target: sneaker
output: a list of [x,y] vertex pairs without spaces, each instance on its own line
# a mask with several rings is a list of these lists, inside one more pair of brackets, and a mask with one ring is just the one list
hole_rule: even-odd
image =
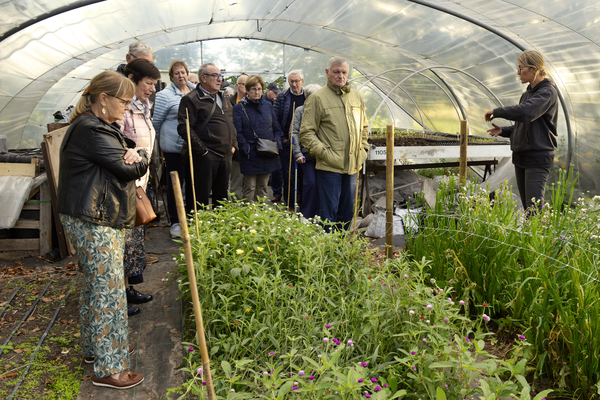
[[93,385],[98,386],[111,388],[118,389],[128,389],[136,386],[141,383],[144,379],[142,375],[126,370],[118,374],[116,378],[109,376],[102,378],[98,378],[94,375],[92,378]]
[[158,257],[156,256],[146,255],[146,264],[149,265],[150,265],[158,261]]
[[139,292],[132,287],[134,286],[128,286],[130,287],[126,289],[126,294],[127,300],[129,304],[142,304],[150,301],[154,298],[153,297],[152,295],[146,295]]
[[[84,362],[87,364],[93,364],[95,361],[95,357],[84,357]],[[131,345],[129,345],[129,355],[131,355],[133,354],[135,350],[133,346]]]
[[181,230],[180,225],[179,223],[175,223],[171,226],[170,231],[170,235],[173,239],[182,237],[181,236]]

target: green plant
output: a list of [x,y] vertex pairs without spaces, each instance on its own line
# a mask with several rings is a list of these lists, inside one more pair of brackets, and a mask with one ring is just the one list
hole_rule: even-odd
[[[426,261],[410,262],[403,258],[379,263],[373,258],[366,241],[340,232],[327,235],[319,225],[263,204],[247,205],[236,203],[198,212],[198,235],[195,226],[191,228],[194,263],[216,391],[219,398],[317,399],[400,398],[411,392],[426,393],[425,382],[406,378],[412,369],[401,361],[418,342],[427,353],[441,357],[446,351],[447,343],[479,329],[482,314],[474,324],[462,315],[464,306],[453,301],[448,290],[430,280],[427,270],[432,266]],[[170,393],[205,395],[202,379],[202,364],[195,340],[196,334],[191,323],[186,332],[187,357],[184,369],[191,378],[180,388],[174,388]],[[456,367],[476,371],[487,382],[489,373],[472,360],[450,358],[446,361]],[[189,282],[184,260],[179,256],[179,283],[185,305],[190,303]],[[493,393],[516,393],[521,386],[508,372],[504,378],[515,384],[497,389],[490,383]],[[444,388],[437,374],[431,374],[432,383],[453,394],[454,387]],[[472,388],[468,394],[482,393],[480,389]],[[505,369],[513,366],[514,362],[506,362]]]

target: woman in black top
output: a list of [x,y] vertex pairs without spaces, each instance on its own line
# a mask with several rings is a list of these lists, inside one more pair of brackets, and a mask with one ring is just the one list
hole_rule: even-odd
[[516,122],[513,126],[500,127],[495,124],[488,131],[491,136],[509,137],[513,154],[512,160],[515,167],[515,174],[519,191],[524,209],[534,213],[543,205],[546,182],[554,159],[554,153],[557,146],[557,114],[558,108],[557,91],[554,85],[546,76],[545,62],[541,54],[536,51],[529,50],[523,52],[517,59],[517,72],[523,84],[528,83],[529,85],[521,97],[518,105],[497,108],[486,112],[484,117],[487,122],[499,117]]
[[82,345],[85,363],[94,363],[94,373],[92,383],[97,386],[125,389],[135,386],[143,381],[143,376],[129,371],[131,347],[128,342],[127,304],[124,282],[123,259],[125,228],[133,228],[136,214],[135,197],[135,180],[145,175],[148,165],[148,158],[144,150],[134,151],[135,143],[124,136],[115,122],[123,117],[135,92],[133,83],[117,72],[106,71],[94,77],[80,99],[70,118],[71,124],[61,144],[58,192],[58,210],[62,224],[76,252],[83,275],[83,280],[80,297],[80,318]]

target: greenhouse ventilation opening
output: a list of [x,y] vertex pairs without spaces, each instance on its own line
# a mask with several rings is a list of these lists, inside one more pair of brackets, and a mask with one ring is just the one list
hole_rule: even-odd
[[[172,59],[182,59],[197,70],[201,59],[214,62],[226,71],[259,71],[268,80],[299,67],[305,71],[305,83],[325,83],[324,69],[328,58],[337,54],[349,60],[355,77],[362,75],[368,79],[394,69],[427,70],[428,77],[414,77],[403,83],[401,91],[391,89],[406,76],[400,71],[389,72],[370,89],[362,91],[375,127],[392,123],[399,128],[422,129],[423,124],[432,130],[453,133],[459,131],[454,106],[468,120],[472,135],[485,136],[489,125],[483,121],[483,113],[497,104],[483,88],[455,71],[464,71],[480,81],[504,104],[515,104],[524,89],[515,73],[516,58],[523,49],[536,49],[545,56],[550,74],[561,94],[561,109],[559,113],[559,148],[556,154],[555,168],[564,167],[571,163],[580,174],[579,190],[600,194],[600,160],[596,156],[599,112],[597,93],[600,85],[594,74],[600,62],[600,26],[596,20],[600,5],[590,0],[573,3],[556,0],[526,4],[504,0],[490,2],[445,0],[436,1],[406,0],[384,1],[305,1],[213,0],[191,5],[177,1],[147,0],[142,8],[130,0],[80,1],[58,0],[36,3],[20,0],[10,0],[0,3],[3,18],[0,27],[0,135],[6,135],[9,148],[37,148],[54,112],[74,103],[91,78],[103,70],[114,70],[123,60],[130,43],[141,39],[155,49],[158,69],[166,71]],[[383,97],[387,97],[386,112],[373,117]]]

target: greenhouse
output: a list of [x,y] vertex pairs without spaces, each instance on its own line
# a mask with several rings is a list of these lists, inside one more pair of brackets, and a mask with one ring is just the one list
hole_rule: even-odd
[[[600,129],[600,81],[593,75],[600,70],[600,5],[597,1],[431,0],[207,0],[203,1],[149,0],[140,3],[127,0],[0,0],[0,157],[6,152],[18,154],[41,147],[56,114],[76,104],[94,77],[123,65],[132,43],[143,42],[153,49],[161,81],[169,85],[169,67],[174,60],[184,61],[193,73],[204,63],[214,63],[232,84],[240,74],[257,75],[287,90],[290,71],[303,70],[305,84],[327,84],[326,68],[331,57],[343,57],[350,66],[349,81],[365,100],[368,130],[383,132],[386,128],[459,137],[462,121],[467,121],[470,137],[488,138],[491,125],[484,116],[488,110],[517,104],[526,87],[519,79],[517,58],[525,49],[541,52],[558,97],[558,143],[548,181],[546,200],[539,215],[524,215],[511,192],[517,192],[509,153],[469,146],[469,160],[493,159],[502,171],[488,194],[484,184],[469,183],[466,196],[452,178],[436,188],[437,202],[421,212],[418,231],[406,228],[406,260],[400,251],[394,261],[382,260],[363,239],[321,232],[316,224],[257,203],[237,212],[236,205],[198,211],[189,228],[217,395],[221,398],[357,399],[362,398],[447,398],[598,399],[600,392],[600,363],[597,252],[600,185]],[[155,398],[213,395],[211,379],[207,388],[194,325],[190,284],[181,242],[159,246],[162,284],[182,291],[183,315],[185,353],[171,372],[182,376],[162,382],[172,388]],[[26,376],[1,359],[16,348],[15,329],[2,328],[24,277],[12,282],[7,274],[20,270],[0,263],[0,397],[13,399]],[[49,207],[57,195],[33,184],[27,208],[40,210],[34,222],[18,222],[14,229],[37,230],[35,238],[27,237],[30,255],[43,256],[59,244],[43,232],[43,226],[54,226],[59,215]],[[501,355],[482,347],[491,331],[516,337]],[[0,252],[11,253],[13,229],[0,239]],[[149,233],[150,242],[170,241],[167,224],[161,239]],[[428,162],[449,161],[448,152],[428,158]],[[60,243],[60,255],[73,254],[68,241]],[[272,305],[289,303],[297,312],[279,311]],[[417,162],[407,154],[397,165]],[[490,331],[482,328],[491,318],[497,323]],[[514,122],[498,118],[493,122],[507,127]],[[49,287],[35,289],[41,300]],[[79,381],[73,394],[63,398],[78,398]],[[327,304],[341,312],[322,311]],[[93,392],[89,384],[79,398]],[[232,309],[215,307],[221,300]],[[275,226],[287,232],[277,237]]]

